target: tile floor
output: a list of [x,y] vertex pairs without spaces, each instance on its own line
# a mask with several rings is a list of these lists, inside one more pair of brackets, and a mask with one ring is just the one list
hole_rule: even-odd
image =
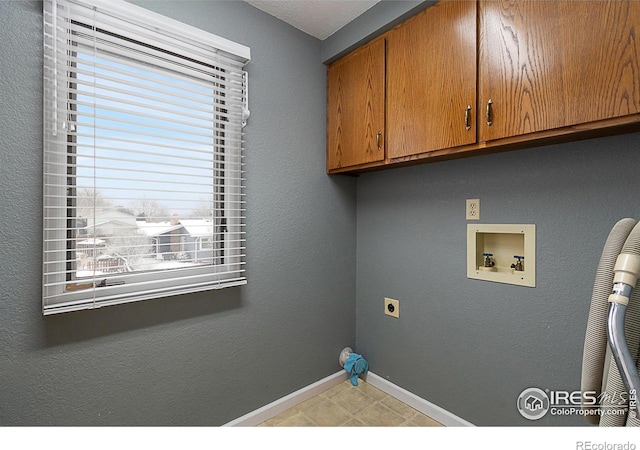
[[320,426],[335,427],[340,426],[405,427],[442,426],[441,424],[364,381],[359,379],[359,386],[352,386],[350,381],[346,380],[338,385],[264,422],[257,426],[272,427],[316,427]]

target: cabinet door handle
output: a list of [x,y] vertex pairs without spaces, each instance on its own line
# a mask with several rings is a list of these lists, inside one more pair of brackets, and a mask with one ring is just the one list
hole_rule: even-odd
[[492,117],[491,106],[493,102],[490,98],[487,103],[486,110],[486,122],[488,126],[491,126],[493,122],[492,121]]
[[468,105],[465,111],[465,130],[468,131],[471,129],[470,119],[471,111],[471,107],[472,106]]
[[376,141],[378,150],[381,150],[381,139],[382,131],[378,131],[377,135],[376,136]]

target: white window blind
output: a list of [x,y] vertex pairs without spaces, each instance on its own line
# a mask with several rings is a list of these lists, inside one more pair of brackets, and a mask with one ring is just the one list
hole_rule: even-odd
[[44,5],[44,155],[43,312],[49,314],[245,284],[244,259],[245,254],[242,142],[242,122],[248,117],[244,65],[250,60],[248,48],[122,1],[86,0],[45,0]]

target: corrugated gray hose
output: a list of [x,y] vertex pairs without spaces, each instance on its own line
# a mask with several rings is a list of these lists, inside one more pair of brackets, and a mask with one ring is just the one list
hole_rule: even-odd
[[[588,422],[602,426],[640,425],[635,414],[620,414],[628,404],[628,391],[618,369],[616,357],[612,358],[610,348],[607,344],[608,316],[613,317],[612,324],[624,325],[626,311],[626,326],[616,334],[618,347],[622,341],[625,347],[632,349],[633,353],[627,352],[626,359],[636,365],[640,343],[640,290],[633,290],[638,276],[628,273],[637,270],[633,265],[640,261],[640,225],[635,219],[623,219],[614,226],[607,239],[597,270],[584,345],[581,387],[582,392],[595,392],[600,401],[597,406],[587,404],[584,397],[582,408],[587,411],[584,417]],[[632,292],[630,301],[626,298],[629,306],[624,305],[624,295]],[[611,294],[612,280],[614,281],[614,294]],[[628,379],[629,370],[624,375]],[[631,287],[625,289],[624,284]]]

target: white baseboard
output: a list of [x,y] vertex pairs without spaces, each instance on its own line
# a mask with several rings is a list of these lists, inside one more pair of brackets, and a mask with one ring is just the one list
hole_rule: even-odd
[[445,426],[452,427],[459,426],[470,427],[476,426],[471,423],[440,407],[396,385],[372,372],[368,372],[364,378],[366,382],[408,405],[435,420]]
[[348,374],[343,370],[318,381],[262,407],[221,426],[247,426],[245,427],[255,426],[319,394],[334,387],[348,379]]
[[[231,427],[244,426],[248,427],[255,426],[321,393],[334,387],[348,379],[348,374],[344,371],[340,371],[249,413],[223,425]],[[408,391],[369,371],[364,378],[366,382],[401,401],[446,426],[475,426],[469,422],[432,403],[427,401]]]

